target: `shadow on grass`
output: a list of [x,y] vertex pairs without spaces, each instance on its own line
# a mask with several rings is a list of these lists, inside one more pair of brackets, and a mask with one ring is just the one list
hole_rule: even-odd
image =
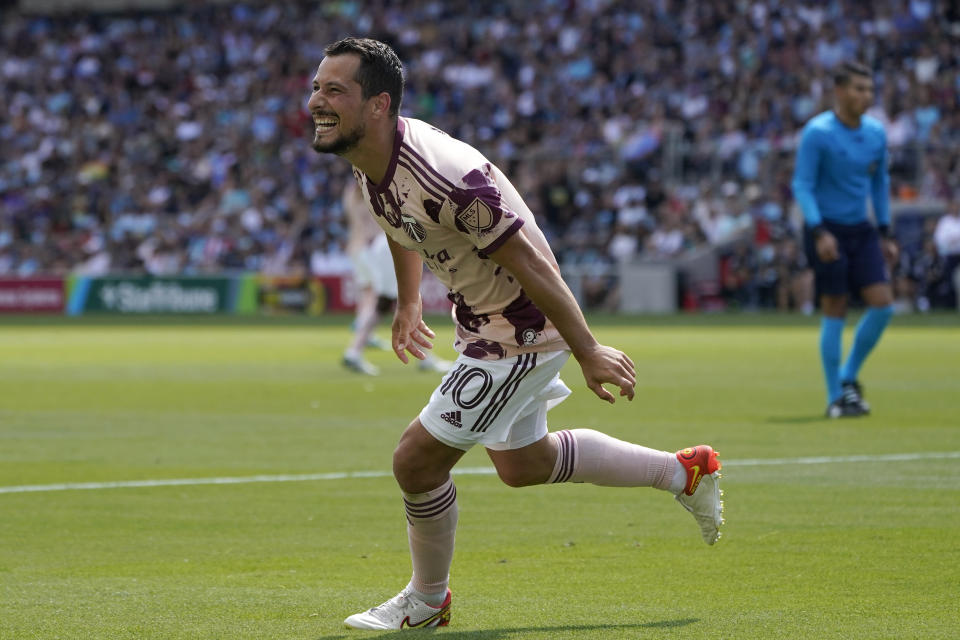
[[[516,635],[521,636],[528,633],[548,633],[555,634],[567,632],[584,632],[593,631],[612,632],[649,629],[666,629],[686,626],[700,621],[695,618],[682,619],[632,624],[597,624],[507,628],[466,631],[456,631],[449,628],[418,630],[418,634],[437,633],[441,634],[438,638],[453,640],[501,640]],[[396,631],[374,636],[378,640],[392,640],[402,638],[410,639],[410,631]],[[318,637],[314,640],[343,640],[349,638],[357,638],[358,631],[353,631],[348,633]]]
[[797,416],[775,416],[767,418],[766,422],[777,424],[805,424],[824,421],[828,419],[822,414],[815,414],[817,415]]

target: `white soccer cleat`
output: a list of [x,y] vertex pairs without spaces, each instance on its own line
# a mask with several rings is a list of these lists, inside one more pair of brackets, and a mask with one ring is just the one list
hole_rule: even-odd
[[369,348],[384,351],[389,351],[392,349],[390,343],[387,342],[375,335],[371,335],[367,340],[365,344],[365,348]]
[[360,357],[344,355],[342,362],[343,366],[351,370],[364,375],[373,376],[379,375],[379,369],[375,366]]
[[719,487],[720,471],[721,465],[714,450],[706,444],[681,450],[676,455],[678,460],[686,469],[688,478],[685,488],[676,496],[676,500],[693,515],[700,528],[702,538],[706,544],[713,545],[720,537],[720,527],[724,523],[722,493]]
[[430,356],[429,355],[426,359],[418,362],[418,367],[420,371],[445,374],[449,372],[453,365],[453,362],[446,360]]
[[450,623],[452,594],[448,588],[444,602],[438,607],[434,607],[416,597],[408,586],[396,596],[382,604],[364,612],[352,615],[344,620],[345,625],[352,628],[374,630],[398,630],[406,628],[426,628],[446,626]]

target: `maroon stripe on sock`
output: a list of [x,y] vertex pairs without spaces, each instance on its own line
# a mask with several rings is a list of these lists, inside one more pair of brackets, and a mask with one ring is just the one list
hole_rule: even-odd
[[455,492],[455,485],[450,481],[447,488],[439,495],[424,502],[416,502],[409,500],[404,496],[403,500],[406,506],[410,508],[416,509],[428,507],[445,499],[450,493]]
[[406,510],[408,518],[421,519],[429,519],[437,516],[448,510],[456,501],[456,489],[446,496],[446,500],[442,503],[435,505],[429,509],[425,510],[413,510],[408,506]]
[[423,512],[435,510],[439,504],[448,501],[452,495],[455,499],[456,493],[455,485],[451,482],[446,490],[439,496],[425,502],[420,503],[412,502],[405,498],[403,499],[407,513],[417,515]]
[[567,453],[567,443],[565,438],[563,437],[564,431],[560,431],[555,434],[558,442],[558,454],[559,470],[557,473],[556,477],[553,478],[552,483],[559,483],[564,473],[565,467],[565,461]]
[[562,470],[557,482],[566,482],[571,477],[574,470],[574,452],[575,442],[573,437],[569,430],[565,430],[558,433],[566,445],[564,448],[564,459],[562,465]]

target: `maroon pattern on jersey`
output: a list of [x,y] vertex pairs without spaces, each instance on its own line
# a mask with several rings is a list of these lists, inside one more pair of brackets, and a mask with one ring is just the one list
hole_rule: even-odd
[[506,356],[506,352],[502,345],[496,342],[484,340],[478,340],[466,345],[463,350],[463,354],[468,357],[484,360],[492,358],[499,359]]
[[515,328],[516,341],[518,345],[530,345],[534,343],[537,335],[543,331],[546,323],[546,317],[521,288],[521,295],[503,310],[503,315]]
[[475,314],[470,306],[466,304],[464,297],[461,293],[449,292],[447,297],[455,306],[455,312],[457,320],[461,325],[472,332],[476,332],[484,325],[489,324],[490,320],[488,314]]
[[423,201],[424,210],[434,223],[439,223],[439,218],[442,208],[442,202],[437,202],[431,199],[427,199]]

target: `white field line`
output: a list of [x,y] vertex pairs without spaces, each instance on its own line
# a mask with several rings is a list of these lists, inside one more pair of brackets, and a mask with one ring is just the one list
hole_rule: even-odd
[[[230,477],[166,479],[48,484],[38,485],[0,486],[0,494],[65,491],[72,490],[94,490],[120,488],[212,485],[284,482],[322,481],[364,478],[381,478],[393,476],[389,471],[351,471],[323,473],[278,475],[263,475]],[[813,465],[851,463],[882,463],[945,459],[960,459],[960,451],[946,452],[925,452],[875,455],[825,456],[812,457],[723,460],[724,467],[739,467],[785,465]],[[454,475],[494,475],[496,470],[492,467],[466,467],[452,470]]]

